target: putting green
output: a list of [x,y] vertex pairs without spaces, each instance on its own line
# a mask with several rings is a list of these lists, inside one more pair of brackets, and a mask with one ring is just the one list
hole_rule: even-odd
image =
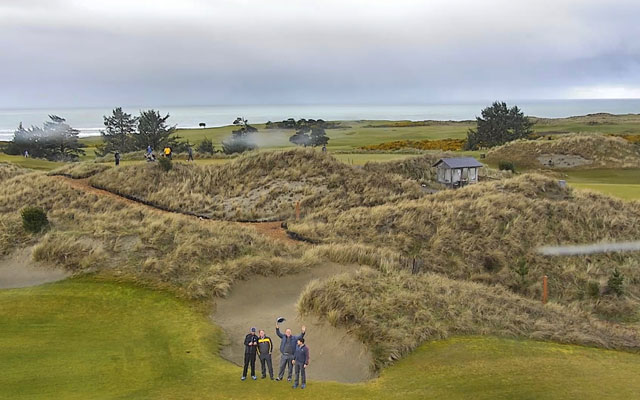
[[[199,399],[206,398],[281,398],[294,393],[286,382],[258,381],[240,382],[241,369],[217,356],[222,334],[195,305],[176,299],[170,294],[89,278],[80,278],[31,288],[0,290],[0,361],[0,398],[22,399],[151,398]],[[629,399],[640,393],[640,355],[589,348],[519,340],[475,337],[452,339],[423,345],[410,356],[383,372],[380,378],[365,384],[342,384],[311,381],[305,391],[297,390],[297,397],[318,399],[351,398],[402,398],[492,399],[513,398],[559,399]],[[313,380],[313,344],[309,342],[312,362],[308,376]]]

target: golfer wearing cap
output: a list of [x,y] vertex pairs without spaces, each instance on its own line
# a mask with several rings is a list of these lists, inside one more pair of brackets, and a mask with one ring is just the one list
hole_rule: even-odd
[[[280,331],[278,322],[276,322],[276,334],[282,339],[280,347],[281,356],[279,373],[276,379],[278,381],[282,380],[284,375],[285,369],[288,365],[288,375],[287,380],[291,381],[293,369],[293,365],[292,363],[297,344],[297,340],[304,337],[306,329],[304,325],[301,328],[301,333],[298,337],[291,334],[291,329],[286,329],[284,336]],[[281,321],[280,317],[277,321]]]
[[256,328],[252,327],[250,331],[246,336],[244,342],[245,348],[244,361],[243,374],[241,378],[242,382],[246,379],[248,367],[250,362],[251,368],[251,376],[253,380],[257,379],[255,372],[255,366],[258,343],[259,340],[256,334]]

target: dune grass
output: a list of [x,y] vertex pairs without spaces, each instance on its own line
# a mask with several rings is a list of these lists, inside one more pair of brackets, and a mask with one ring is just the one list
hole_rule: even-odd
[[549,340],[556,342],[592,345],[603,347],[640,351],[640,333],[636,330],[598,321],[584,313],[557,305],[543,305],[538,301],[527,300],[503,288],[450,279],[438,274],[383,273],[369,269],[362,269],[353,274],[342,274],[323,281],[310,284],[302,294],[298,304],[299,312],[316,313],[335,325],[345,326],[354,332],[362,342],[369,345],[376,367],[381,368],[404,357],[422,343],[457,335],[492,335]]
[[400,199],[416,198],[421,195],[418,185],[394,174],[373,173],[341,163],[331,156],[314,149],[298,149],[283,151],[248,153],[222,165],[211,165],[205,166],[174,162],[174,168],[166,174],[154,163],[111,169],[91,177],[90,184],[113,192],[130,196],[176,211],[192,213],[218,219],[233,220],[279,220],[294,216],[296,203],[300,202],[302,212],[306,214],[319,209],[331,209],[332,215],[354,206],[370,206]]
[[548,167],[540,163],[538,157],[544,155],[563,155],[578,156],[591,162],[579,166],[578,169],[601,168],[640,168],[640,147],[624,139],[618,137],[598,135],[565,135],[553,140],[542,139],[536,140],[522,140],[514,141],[492,149],[487,154],[487,161],[494,163],[501,161],[508,161],[514,163],[518,169],[543,168]]
[[[637,240],[640,234],[636,221],[640,216],[640,203],[625,202],[605,196],[560,187],[555,180],[538,175],[521,175],[507,180],[478,184],[454,191],[445,191],[418,199],[372,207],[351,208],[334,218],[325,218],[321,212],[309,215],[300,222],[290,221],[288,228],[306,237],[325,243],[356,243],[397,252],[408,258],[415,257],[424,261],[423,269],[443,274],[452,278],[502,285],[531,298],[540,298],[540,280],[543,275],[550,276],[550,297],[565,304],[575,303],[609,318],[638,318],[637,297],[640,293],[639,257],[636,253],[565,257],[544,257],[537,253],[537,247],[545,245],[591,243],[605,241]],[[624,273],[628,298],[606,296],[607,280],[615,266]]]
[[24,174],[32,171],[28,169],[20,167],[14,164],[1,162],[0,165],[0,182],[7,180],[14,177],[18,175]]
[[[73,272],[100,271],[104,274],[143,282],[155,287],[165,288],[183,297],[208,300],[225,295],[235,280],[257,273],[268,275],[284,274],[304,268],[314,261],[304,257],[300,249],[280,241],[274,241],[260,234],[253,228],[232,223],[199,220],[195,218],[161,212],[142,206],[122,202],[110,197],[89,193],[73,188],[61,180],[41,174],[27,174],[7,180],[0,189],[0,223],[8,228],[0,233],[0,249],[4,254],[27,243],[35,245],[33,255],[36,260],[56,265]],[[19,210],[26,205],[38,206],[47,210],[50,226],[47,231],[36,235],[27,234],[22,227]]]
[[256,397],[270,399],[293,397],[319,399],[358,399],[381,398],[415,399],[430,398],[464,399],[468,398],[489,399],[526,398],[549,399],[629,399],[640,391],[640,356],[634,354],[541,342],[479,337],[457,338],[425,344],[404,360],[382,372],[381,377],[369,383],[348,385],[313,381],[313,361],[308,373],[310,381],[306,390],[294,392],[286,382],[257,381],[240,382],[241,369],[217,356],[222,334],[197,308],[168,294],[125,284],[117,284],[86,277],[32,288],[0,290],[0,359],[3,369],[0,379],[0,397],[15,399],[157,398],[170,399],[243,399]]
[[83,179],[94,175],[100,172],[104,171],[111,167],[108,165],[99,163],[91,162],[82,162],[78,163],[69,163],[62,167],[49,171],[47,174],[51,176],[55,176],[57,175],[70,177],[74,179]]

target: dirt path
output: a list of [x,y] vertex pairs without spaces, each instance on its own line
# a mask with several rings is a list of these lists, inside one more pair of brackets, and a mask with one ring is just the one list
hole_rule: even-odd
[[[98,196],[108,197],[117,201],[123,202],[129,205],[140,207],[156,212],[182,215],[187,216],[178,212],[166,211],[154,207],[119,195],[106,190],[95,188],[89,184],[89,178],[81,179],[74,179],[63,176],[53,176],[52,178],[62,181],[74,188],[85,192],[94,194]],[[291,244],[299,245],[304,242],[294,240],[289,237],[279,221],[275,222],[255,222],[257,223],[233,222],[228,222],[251,227],[260,233],[273,239],[284,241]],[[192,218],[204,221],[210,221],[193,216],[192,215]]]
[[315,279],[323,279],[339,273],[352,270],[356,266],[343,266],[336,264],[326,264],[298,274],[279,277],[270,277],[254,276],[249,280],[236,283],[228,297],[217,301],[217,307],[211,318],[226,332],[227,342],[220,353],[224,358],[242,366],[244,352],[243,339],[251,327],[264,330],[274,343],[274,372],[277,376],[280,357],[279,349],[280,341],[275,332],[275,321],[277,317],[282,316],[288,319],[281,325],[282,333],[287,328],[291,328],[294,335],[299,334],[301,325],[306,325],[306,342],[309,346],[311,362],[308,371],[309,379],[352,383],[368,380],[375,376],[371,373],[372,358],[366,347],[343,329],[335,328],[312,317],[302,317],[298,315],[296,308],[297,301],[302,291],[309,282]]
[[71,274],[61,269],[52,268],[33,261],[31,254],[32,248],[28,247],[17,251],[7,256],[0,259],[0,289],[28,287],[56,281],[62,280],[70,276]]

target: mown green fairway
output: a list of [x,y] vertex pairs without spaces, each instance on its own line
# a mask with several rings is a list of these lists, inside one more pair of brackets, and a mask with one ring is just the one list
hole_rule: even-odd
[[[170,294],[119,284],[83,278],[31,288],[0,291],[0,362],[3,370],[0,376],[0,398],[22,399],[151,398],[198,399],[207,398],[284,398],[294,394],[287,382],[257,381],[240,382],[241,369],[220,358],[217,351],[221,338],[220,331],[211,324],[205,315],[186,302],[175,299]],[[319,399],[351,398],[452,399],[576,399],[629,399],[640,393],[640,355],[588,348],[518,340],[474,337],[452,339],[424,345],[410,356],[383,372],[380,378],[365,384],[350,385],[311,381],[305,391],[296,390],[296,397]],[[308,374],[313,380],[313,363]]]
[[567,176],[567,181],[574,187],[582,189],[589,189],[597,191],[627,200],[635,200],[640,199],[640,169],[585,169],[565,172]]
[[59,167],[65,164],[61,162],[54,162],[41,159],[33,158],[26,158],[22,156],[16,156],[0,153],[0,162],[9,162],[24,168],[28,168],[38,170],[51,170]]

